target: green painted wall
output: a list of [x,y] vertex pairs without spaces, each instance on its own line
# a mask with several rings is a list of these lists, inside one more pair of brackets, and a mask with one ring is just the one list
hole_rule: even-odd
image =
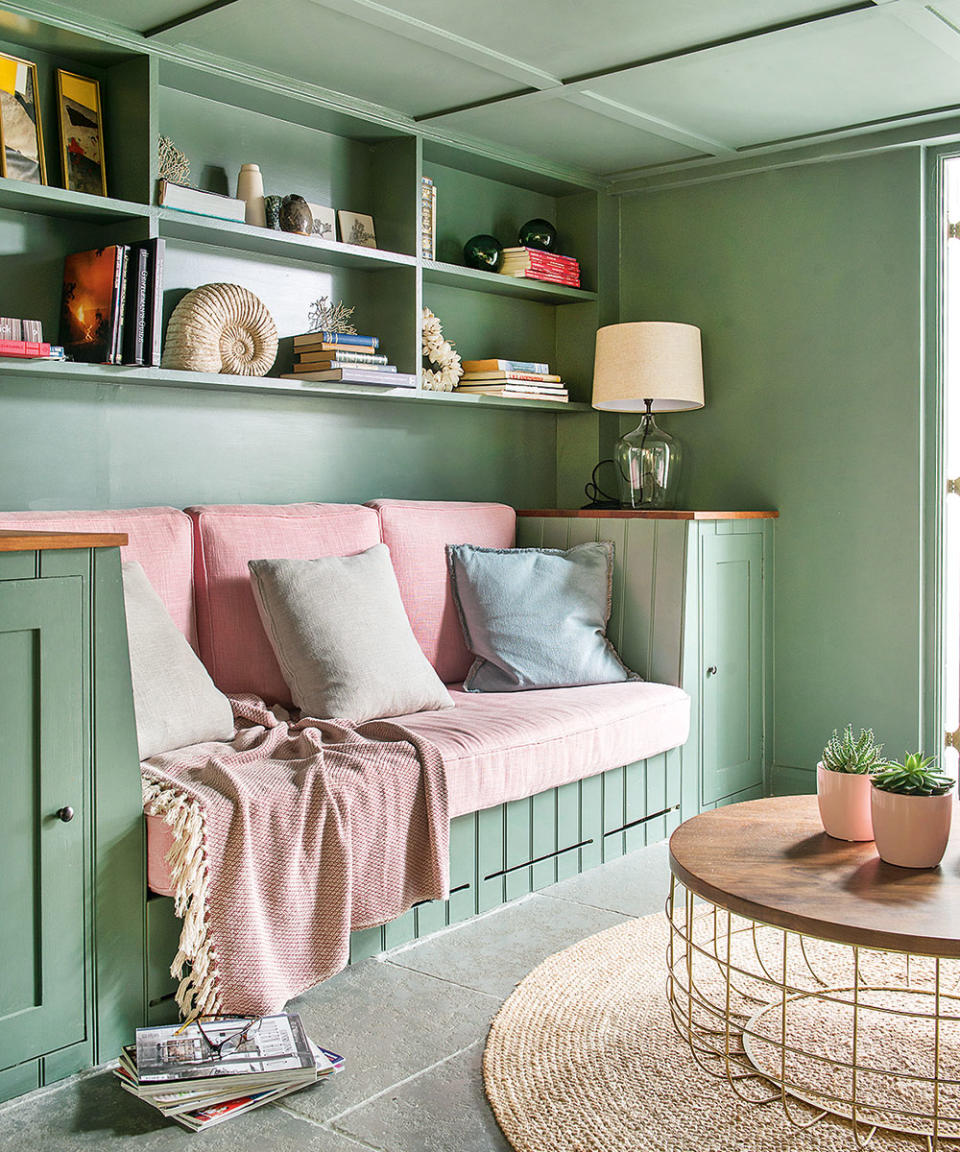
[[922,150],[906,149],[865,158],[819,163],[632,196],[622,200],[621,320],[683,320],[703,328],[706,408],[662,421],[689,449],[682,503],[702,508],[779,507],[775,562],[774,765],[811,768],[831,729],[848,721],[874,726],[893,754],[917,743],[920,726],[920,627],[922,532],[920,509],[922,300]]

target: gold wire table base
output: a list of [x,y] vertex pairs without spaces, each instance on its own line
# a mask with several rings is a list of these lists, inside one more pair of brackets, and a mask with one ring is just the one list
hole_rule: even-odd
[[904,1146],[935,1151],[960,1148],[960,961],[833,942],[753,921],[698,898],[672,875],[666,911],[670,929],[667,957],[667,996],[674,1024],[703,1073],[726,1080],[739,1099],[760,1105],[780,1103],[791,1124],[807,1129],[830,1117],[847,1123],[856,1148],[868,1148],[879,1129],[904,1134]]

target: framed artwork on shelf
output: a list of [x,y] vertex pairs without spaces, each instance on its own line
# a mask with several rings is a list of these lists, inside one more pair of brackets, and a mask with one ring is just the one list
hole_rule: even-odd
[[332,208],[322,206],[308,201],[313,218],[313,235],[324,240],[336,241],[337,237],[336,226],[336,211]]
[[47,184],[38,93],[37,64],[0,52],[0,176],[35,184]]
[[336,213],[339,219],[341,242],[372,248],[377,248],[374,227],[374,222],[372,216],[340,210]]
[[106,180],[103,150],[103,127],[99,83],[95,80],[57,69],[57,101],[64,186],[70,191],[106,196]]

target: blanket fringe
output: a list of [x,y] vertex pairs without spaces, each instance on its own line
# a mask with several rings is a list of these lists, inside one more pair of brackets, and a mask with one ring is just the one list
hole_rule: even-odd
[[[173,885],[175,913],[182,921],[179,949],[169,971],[179,983],[175,997],[182,1017],[186,1019],[218,1013],[221,1007],[216,951],[208,932],[207,917],[208,874],[205,856],[205,828],[203,814],[199,804],[186,794],[143,775],[142,785],[144,809],[147,814],[160,817],[173,831],[173,846],[166,857]],[[189,972],[184,977],[184,967],[189,964]]]

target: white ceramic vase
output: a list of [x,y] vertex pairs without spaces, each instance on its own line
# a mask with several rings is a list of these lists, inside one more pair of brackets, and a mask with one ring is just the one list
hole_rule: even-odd
[[245,201],[245,223],[261,227],[266,227],[263,179],[258,164],[243,164],[238,175],[236,198]]

